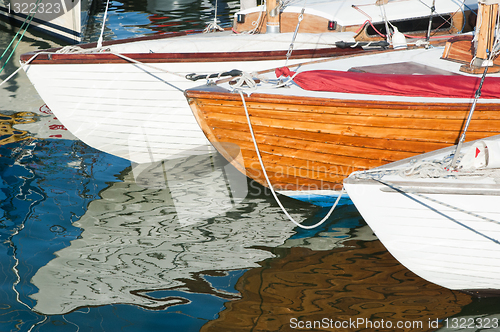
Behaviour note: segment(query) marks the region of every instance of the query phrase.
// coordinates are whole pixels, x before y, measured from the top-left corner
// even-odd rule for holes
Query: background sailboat
[[[0,0],[0,24],[3,25],[27,27],[30,32],[40,32],[48,36],[52,36],[65,43],[72,44],[76,44],[82,42],[85,34],[86,25],[88,21],[93,0],[84,0],[72,1],[68,0],[56,1],[16,0]],[[29,24],[29,28],[25,24]]]

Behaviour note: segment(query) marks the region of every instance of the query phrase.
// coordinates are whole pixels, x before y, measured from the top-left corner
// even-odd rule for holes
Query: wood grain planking
[[[305,139],[320,142],[327,142],[334,145],[344,145],[362,147],[370,146],[375,149],[381,149],[411,152],[422,153],[439,149],[449,145],[442,142],[421,142],[411,141],[400,137],[393,139],[384,138],[380,139],[361,137],[346,136],[341,134],[333,134],[313,132],[307,133],[307,137],[293,129],[283,129],[283,135],[286,137],[298,139]],[[219,125],[212,123],[215,126],[222,128],[230,129],[238,131],[248,131],[248,123],[233,123],[222,123]],[[257,134],[262,134],[270,132],[267,127],[253,127]],[[203,123],[209,128],[208,124],[205,122]],[[211,133],[211,129],[205,129],[208,131]],[[217,121],[212,119],[209,121]]]
[[[443,142],[453,144],[460,135],[460,131],[462,127],[463,121],[454,125],[451,129],[439,130],[438,125],[430,123],[428,127],[416,128],[405,128],[407,120],[397,121],[387,121],[385,126],[365,126],[359,125],[301,122],[293,120],[279,120],[263,118],[252,116],[251,119],[252,125],[266,127],[271,134],[280,129],[290,129],[303,133],[305,139],[307,139],[308,134],[313,132],[359,137],[365,137],[381,139],[402,139],[429,142]],[[222,127],[233,123],[248,124],[245,115],[228,115],[219,113],[213,120],[220,121]],[[468,133],[479,131],[485,136],[489,136],[500,133],[500,130],[490,131],[481,130],[475,125],[470,125]]]
[[[437,118],[446,119],[463,119],[467,113],[469,105],[461,105],[457,111],[450,110],[434,111],[427,109],[427,104],[417,108],[413,105],[409,108],[404,105],[387,105],[387,107],[368,108],[358,104],[333,103],[329,105],[310,106],[306,106],[298,104],[281,104],[275,107],[270,108],[269,103],[250,101],[246,101],[248,108],[254,110],[264,110],[270,112],[276,112],[278,115],[282,112],[288,112],[292,116],[300,116],[300,113],[312,114],[311,116],[333,115],[338,116],[368,116],[373,117],[412,118],[433,119]],[[223,105],[218,103],[204,102],[206,106],[213,106],[216,112],[216,107],[229,108],[225,112],[233,114],[241,113],[237,110],[230,109],[236,107],[242,107],[242,103],[228,103]],[[491,115],[500,120],[500,115],[496,111],[492,114],[478,110],[478,115],[483,118],[487,119],[491,119]]]
[[[334,142],[307,140],[292,138],[285,132],[274,135],[268,134],[265,129],[254,128],[256,137],[258,144],[264,144],[276,147],[276,149],[267,151],[269,153],[280,154],[284,155],[284,152],[279,150],[279,148],[293,148],[298,150],[314,152],[323,154],[349,157],[349,159],[355,158],[353,162],[345,163],[343,165],[352,165],[357,162],[361,156],[365,159],[382,160],[392,161],[402,159],[412,156],[419,152],[412,151],[410,152],[397,149],[386,149],[374,148],[371,143],[374,139],[367,140],[366,145],[362,147],[349,145],[345,145]],[[237,130],[226,128],[219,128],[214,132],[214,136],[220,141],[234,142],[241,146],[243,143],[248,148],[254,145],[246,145],[253,142],[253,141],[247,129]],[[335,160],[326,159],[325,163],[339,163]],[[298,155],[293,157],[300,158],[304,156]]]
[[[384,138],[380,139],[362,137],[358,137],[321,133],[308,133],[307,137],[292,129],[281,129],[281,135],[291,139],[304,140],[328,144],[330,146],[350,146],[364,148],[369,148],[379,150],[398,151],[416,153],[422,153],[439,149],[450,145],[442,142],[420,142],[407,140],[403,138],[393,139]],[[224,129],[239,132],[244,132],[248,131],[248,125],[232,123],[230,127],[225,125],[217,126],[219,131]],[[254,127],[254,132],[258,135],[270,134],[266,127]],[[211,123],[215,126],[217,124]]]
[[[254,108],[255,103],[247,103],[247,108],[251,117],[273,121],[277,127],[289,123],[291,118],[300,123],[313,123],[317,128],[321,129],[323,124],[340,124],[348,126],[383,127],[385,128],[393,126],[400,128],[409,129],[451,130],[453,131],[461,128],[466,118],[468,112],[464,111],[461,117],[445,118],[438,120],[432,117],[432,112],[428,112],[428,118],[416,118],[394,117],[379,115],[358,115],[351,113],[348,115],[333,114],[327,113],[303,112],[279,111],[262,107],[258,109]],[[215,114],[221,118],[225,117],[238,118],[238,115],[244,114],[244,107],[211,106],[205,105],[206,111]],[[480,119],[475,116],[473,118],[473,124],[483,132],[496,131],[500,128],[500,119]],[[495,112],[498,117],[500,112]],[[273,105],[267,104],[268,108]]]
[[[304,13],[303,19],[300,23],[298,33],[333,33],[339,30],[328,30],[328,26],[329,20],[323,17],[315,15]],[[280,18],[280,33],[294,32],[299,21],[299,13],[281,13]]]
[[[444,59],[456,62],[465,64],[469,64],[473,57],[474,51],[473,44],[471,43],[472,39],[472,36],[460,36],[459,38],[455,37],[451,39],[446,43],[445,48],[443,52],[442,59]]]
[[[282,142],[283,138],[263,137],[261,136],[256,137],[260,152],[263,154],[275,156],[278,159],[288,158],[287,161],[292,167],[302,167],[309,162],[318,163],[317,166],[326,170],[331,169],[335,170],[339,166],[358,167],[364,169],[379,166],[385,163],[410,157],[417,153],[379,150],[374,150],[368,147],[364,148],[337,145],[335,146],[329,146],[327,150],[322,150],[317,147],[313,147],[314,144],[310,144],[310,149],[300,147],[300,143],[288,145],[276,145]],[[243,136],[241,132],[233,132],[226,130],[225,132],[217,131],[216,136],[219,142],[227,142],[235,144],[242,150],[253,151],[254,147],[253,142],[248,134]],[[287,143],[291,143],[289,139]]]

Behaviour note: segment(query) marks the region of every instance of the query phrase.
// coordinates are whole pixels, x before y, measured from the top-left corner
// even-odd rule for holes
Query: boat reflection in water
[[[40,289],[32,296],[37,302],[33,310],[45,314],[65,314],[79,308],[112,304],[129,304],[152,310],[160,310],[193,302],[194,294],[212,295],[211,306],[219,299],[219,309],[211,308],[214,320],[206,319],[203,331],[245,330],[253,325],[259,332],[292,329],[294,319],[320,320],[325,317],[337,320],[364,319],[392,321],[421,321],[427,324],[429,320],[458,314],[462,307],[471,301],[468,295],[447,290],[417,277],[390,256],[363,221],[353,204],[343,204],[328,224],[314,230],[299,231],[283,215],[274,202],[265,196],[247,198],[239,197],[223,183],[237,184],[239,179],[230,177],[231,166],[223,166],[219,154],[186,158],[173,163],[157,163],[138,173],[129,169],[123,173],[123,181],[114,183],[101,192],[101,199],[90,202],[86,215],[72,224],[82,229],[81,236],[56,253],[56,258],[38,270],[31,281]],[[327,208],[314,208],[302,203],[291,208],[292,216],[301,220],[314,213],[306,222],[312,223],[326,213]],[[168,181],[160,181],[165,173]]]
[[[376,239],[355,208],[346,198],[327,223],[314,230],[300,230],[287,220],[272,198],[253,182],[241,182],[237,172],[217,155],[196,156],[150,165],[144,169],[128,167],[123,160],[98,153],[77,141],[59,140],[35,140],[2,145],[3,156],[11,150],[13,167],[3,170],[4,188],[15,188],[3,202],[5,228],[0,234],[9,248],[2,257],[5,278],[4,300],[13,309],[1,309],[10,326],[17,323],[16,316],[22,313],[24,324],[51,331],[55,323],[75,324],[81,329],[100,326],[105,322],[107,328],[133,326],[136,331],[151,331],[151,327],[184,329],[198,327],[207,331],[242,330],[271,331],[292,329],[293,319],[312,320],[327,318],[338,321],[352,319],[424,321],[460,315],[463,306],[471,302],[470,296],[433,285],[417,277],[394,260]],[[309,224],[317,223],[329,210],[282,198],[292,216]],[[23,153],[19,159],[14,152],[21,143]],[[5,119],[14,124],[25,121]],[[8,131],[10,136],[25,133]]]
[[[100,193],[102,198],[91,202],[86,213],[72,225],[83,230],[80,237],[71,241],[71,245],[56,252],[56,258],[38,270],[31,282],[40,289],[30,297],[37,300],[34,310],[44,314],[64,314],[81,307],[115,304],[131,304],[152,309],[185,303],[189,301],[179,296],[157,296],[153,291],[179,289],[189,291],[197,277],[203,271],[220,271],[246,269],[259,266],[258,262],[274,256],[270,252],[254,248],[256,246],[276,247],[294,234],[292,223],[277,216],[278,208],[262,199],[242,201],[246,195],[247,179],[243,177],[226,162],[226,167],[217,164],[223,160],[219,155],[192,156],[181,160],[153,164],[141,171],[137,168],[123,173],[123,181],[114,183]],[[214,289],[205,281],[203,293],[211,293],[223,298],[234,298],[234,294]],[[230,217],[236,213],[239,218]]]
[[[442,323],[442,319],[460,313],[463,307],[471,302],[470,296],[456,291],[451,291],[428,282],[418,277],[396,261],[385,249],[379,241],[359,241],[351,239],[333,250],[317,251],[301,247],[278,250],[280,258],[268,262],[258,269],[253,269],[245,273],[236,285],[236,289],[241,293],[242,299],[225,303],[226,309],[220,313],[219,318],[204,325],[201,331],[247,331],[251,326],[253,331],[293,331],[298,329],[334,331],[434,331]],[[396,329],[399,321],[403,328]]]

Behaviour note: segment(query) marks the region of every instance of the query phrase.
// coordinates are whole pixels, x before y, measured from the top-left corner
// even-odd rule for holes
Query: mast
[[[495,31],[498,15],[499,0],[478,0],[479,9],[478,10],[479,15],[478,16],[476,26],[476,31],[477,35],[476,38],[475,55],[473,60],[469,65],[463,66],[460,70],[465,72],[478,74],[483,73],[485,67],[490,67],[487,72],[496,72],[500,71],[500,67],[493,65],[493,59],[490,59],[490,55],[493,50],[495,38]]]
[[[279,33],[280,31],[280,25],[279,18],[280,20],[279,11],[279,0],[266,0],[267,23],[266,28],[266,33]]]

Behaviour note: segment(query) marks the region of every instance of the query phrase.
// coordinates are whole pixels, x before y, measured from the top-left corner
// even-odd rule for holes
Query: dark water
[[[500,302],[497,298],[479,299],[434,285],[416,276],[396,261],[375,237],[349,200],[344,200],[325,225],[315,230],[301,230],[286,219],[273,198],[254,182],[245,182],[246,198],[230,201],[224,193],[223,173],[230,171],[218,155],[201,156],[152,165],[138,174],[127,161],[93,150],[65,131],[40,99],[24,74],[20,73],[0,90],[0,331],[399,331],[494,331],[493,324],[486,328],[473,328],[471,321],[478,318],[497,319],[500,315]],[[204,1],[111,1],[104,39],[115,39],[160,32],[201,29],[214,17],[214,2]],[[327,213],[325,209],[283,198],[284,204],[295,218],[313,224]],[[14,57],[24,52],[58,45],[57,41],[27,34]],[[236,1],[218,2],[218,15],[221,25],[230,26],[230,14],[239,6]],[[86,40],[97,40],[103,15],[101,5],[91,22]],[[4,50],[17,29],[0,27],[0,50]],[[16,58],[0,75],[2,81],[18,67]]]

